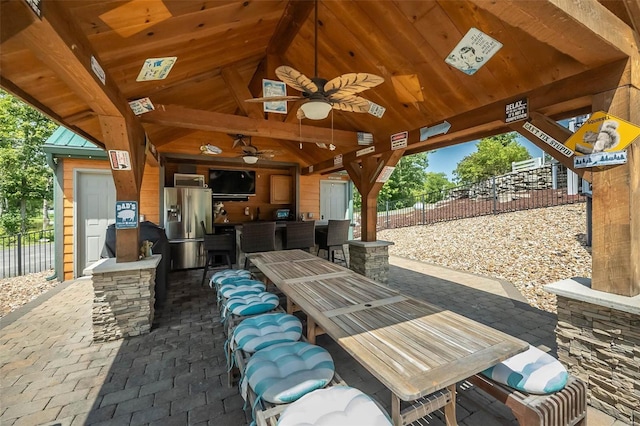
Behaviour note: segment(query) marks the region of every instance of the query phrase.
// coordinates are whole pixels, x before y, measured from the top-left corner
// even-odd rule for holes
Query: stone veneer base
[[[594,290],[590,288],[591,280],[582,278],[574,278],[565,280],[545,286],[545,290],[556,294],[558,299],[558,324],[556,330],[559,358],[572,374],[581,378],[589,384],[589,404],[595,408],[629,424],[640,419],[640,296],[626,297]]]
[[[93,316],[93,340],[99,342],[115,340],[130,336],[134,336],[150,332],[154,314],[155,292],[155,275],[157,266],[161,259],[161,255],[154,255],[148,258],[135,262],[116,263],[116,258],[102,259],[84,270],[84,275],[91,275],[94,289]]]
[[[389,264],[388,246],[393,245],[393,242],[381,241],[365,242],[356,240],[352,240],[348,242],[349,244],[349,268],[355,272],[381,283],[385,284],[388,282]]]

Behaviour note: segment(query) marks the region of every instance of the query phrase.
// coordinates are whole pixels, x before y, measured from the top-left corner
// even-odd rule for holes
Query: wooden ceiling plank
[[[189,109],[173,105],[169,106],[157,105],[156,110],[140,116],[143,122],[208,131],[227,133],[237,133],[249,136],[258,136],[309,143],[323,142],[329,144],[348,146],[357,146],[357,136],[355,132],[340,130],[335,130],[318,127],[303,125],[301,135],[299,126],[291,123],[283,123],[207,111]]]
[[[469,0],[478,7],[486,10],[513,27],[520,28],[535,38],[574,58],[583,64],[599,65],[620,59],[624,56],[630,56],[638,51],[632,29],[596,0],[586,0],[578,2],[571,0],[551,0],[543,2],[531,2],[514,0],[497,2],[490,0]]]
[[[21,2],[3,1],[0,4],[0,36],[3,44],[29,26],[38,19],[34,13],[23,13],[23,9],[24,5],[18,4]]]
[[[478,109],[460,114],[446,119],[451,125],[450,133],[432,137],[425,141],[419,141],[419,128],[409,131],[408,151],[414,153],[451,145],[475,139],[479,134],[499,134],[498,130],[509,130],[504,122],[505,104],[514,99],[525,97],[529,99],[530,110],[537,111],[555,104],[601,92],[613,87],[617,87],[627,84],[631,78],[630,66],[628,61],[623,60],[615,63],[606,65],[528,92],[524,93],[512,98],[498,101]],[[390,150],[389,134],[379,136],[375,152],[358,158],[355,151],[343,154],[343,163],[359,160],[367,156],[379,155]],[[333,164],[332,158],[313,165],[313,173],[320,173],[343,168]],[[302,170],[302,174],[310,174],[308,168]],[[467,140],[459,140],[462,134]],[[426,123],[432,125],[438,123]]]

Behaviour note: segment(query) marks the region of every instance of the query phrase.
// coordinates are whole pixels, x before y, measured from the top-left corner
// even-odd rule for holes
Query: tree
[[[424,186],[425,194],[425,202],[430,203],[434,203],[443,199],[444,199],[447,191],[456,185],[448,180],[445,173],[441,172],[439,173],[427,172]]]
[[[0,171],[0,224],[6,233],[27,232],[30,217],[38,216],[40,208],[52,199],[52,172],[47,165],[42,146],[55,129],[57,125],[35,110],[4,91],[0,90]]]
[[[477,144],[477,151],[465,157],[458,163],[456,168],[453,172],[456,177],[456,181],[464,184],[471,183],[486,179],[492,176],[506,173],[511,171],[511,162],[526,160],[530,158],[530,155],[524,146],[520,145],[517,140],[517,136],[514,132],[482,139]]]
[[[425,170],[428,165],[427,153],[420,153],[401,158],[389,179],[384,185],[378,195],[377,199],[379,203],[388,201],[391,208],[399,208],[408,206],[413,204],[413,198],[424,190],[424,183],[426,176]],[[354,207],[359,209],[361,205],[361,196],[356,190],[354,193]]]

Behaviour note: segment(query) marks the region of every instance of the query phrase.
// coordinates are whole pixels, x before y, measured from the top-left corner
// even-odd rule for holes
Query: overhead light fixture
[[[250,155],[246,155],[242,157],[244,162],[248,164],[253,164],[257,163],[258,159],[260,159],[256,156]]]
[[[331,104],[325,101],[321,100],[316,100],[312,99],[305,103],[300,106],[300,109],[304,112],[304,116],[309,119],[316,120],[326,119],[328,115],[332,108]]]

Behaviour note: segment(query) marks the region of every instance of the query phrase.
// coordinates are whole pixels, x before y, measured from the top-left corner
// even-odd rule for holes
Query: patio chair
[[[216,264],[216,256],[222,256],[226,261],[226,265],[230,270],[233,267],[231,259],[232,253],[235,249],[234,245],[234,236],[231,234],[204,234],[204,249],[208,255],[205,263],[201,286],[204,285],[207,273],[210,267],[214,267]]]
[[[350,220],[329,220],[327,230],[318,230],[316,233],[316,240],[318,245],[317,256],[321,250],[326,250],[327,254],[327,259],[335,263],[335,251],[340,250],[342,254],[345,264],[348,267],[344,246],[347,242],[350,223]]]
[[[241,249],[245,254],[269,251],[275,251],[275,234],[276,222],[248,222],[243,224],[241,238]],[[249,263],[248,257],[245,257],[244,269],[248,269]]]
[[[292,249],[302,249],[309,252],[311,247],[315,247],[315,221],[303,221],[301,222],[290,222],[286,224],[285,235],[285,247],[287,250]]]

